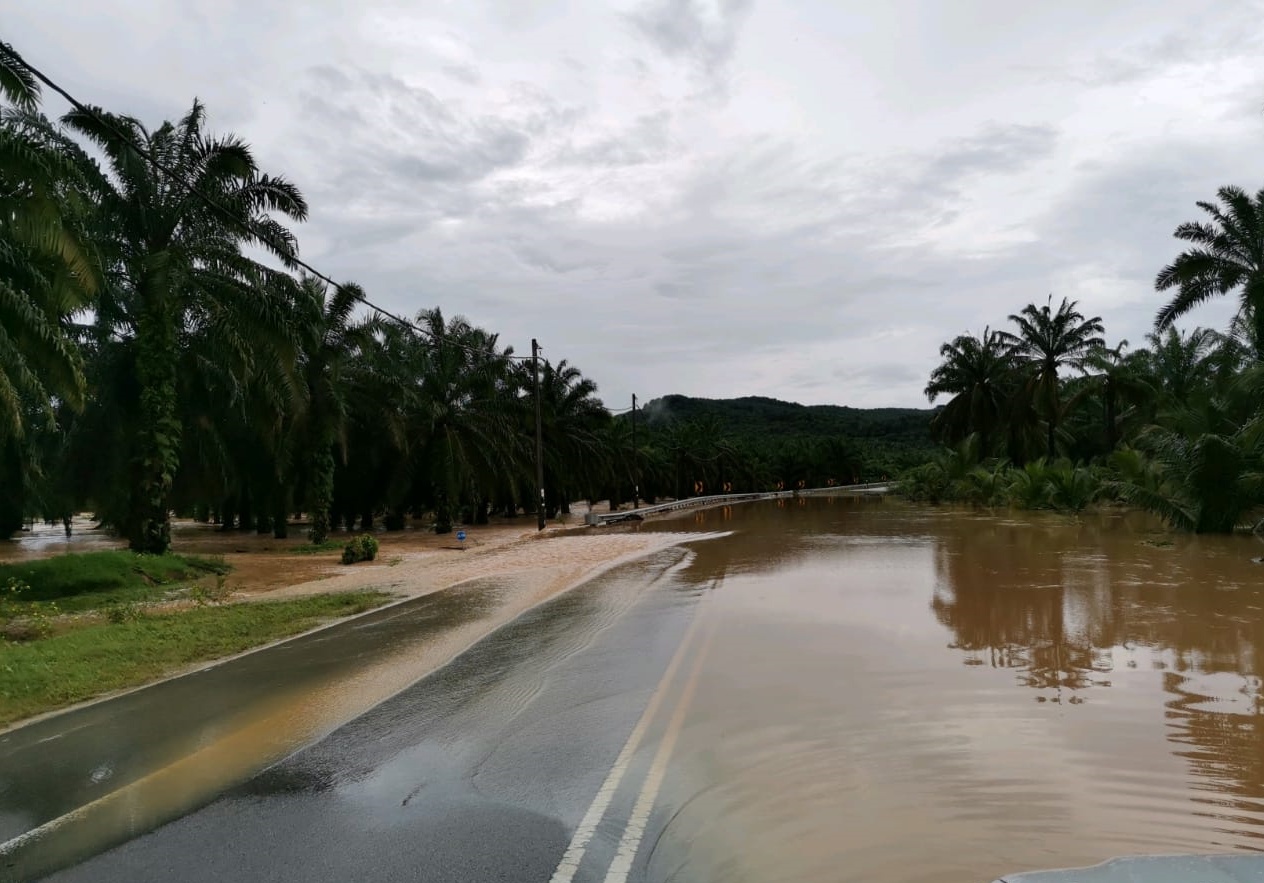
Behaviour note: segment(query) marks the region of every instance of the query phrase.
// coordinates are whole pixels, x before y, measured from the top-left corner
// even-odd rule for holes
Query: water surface
[[[1171,537],[1144,516],[1113,514],[1072,519],[1050,514],[993,516],[906,506],[890,500],[811,499],[719,509],[651,530],[731,529],[733,536],[696,545],[691,579],[720,581],[704,614],[714,619],[715,637],[664,796],[671,818],[651,862],[651,879],[727,881],[985,881],[1007,871],[1092,863],[1118,854],[1254,850],[1264,846],[1264,743],[1261,727],[1259,651],[1264,637],[1261,544],[1247,537]]]

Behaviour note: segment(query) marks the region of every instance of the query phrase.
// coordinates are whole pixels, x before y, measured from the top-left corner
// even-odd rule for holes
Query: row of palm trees
[[[642,496],[647,499],[661,497],[682,498],[698,494],[743,493],[843,485],[882,477],[882,457],[861,448],[854,440],[838,436],[809,436],[773,439],[742,436],[730,431],[717,416],[707,415],[686,420],[668,419],[650,421],[647,432],[643,429],[637,459]],[[618,488],[611,491],[620,500]]]
[[[911,474],[905,488],[914,496],[965,499],[989,505],[1003,502],[1080,508],[1095,497],[1106,496],[1150,508],[1177,526],[1197,531],[1227,532],[1248,523],[1264,505],[1264,218],[1264,190],[1252,197],[1236,187],[1221,188],[1217,202],[1198,202],[1211,220],[1179,225],[1174,235],[1191,245],[1157,275],[1156,289],[1171,293],[1143,347],[1131,350],[1126,340],[1108,347],[1100,317],[1085,317],[1073,301],[1028,306],[1008,318],[1012,329],[962,335],[944,345],[925,391],[930,401],[949,396],[932,423],[939,438],[955,448]],[[1180,331],[1175,323],[1203,302],[1224,295],[1236,295],[1239,308],[1229,329]]]
[[[33,514],[59,518],[86,506],[127,537],[133,550],[158,553],[170,548],[172,510],[283,536],[296,509],[307,513],[312,541],[322,542],[332,527],[384,517],[392,526],[416,511],[432,513],[438,530],[449,530],[454,518],[485,519],[490,508],[534,510],[534,380],[530,367],[492,333],[432,309],[418,314],[413,327],[363,313],[364,293],[352,283],[333,285],[296,271],[299,245],[287,223],[302,221],[309,210],[297,186],[261,170],[245,141],[207,133],[205,108],[196,101],[184,117],[151,130],[132,117],[79,106],[55,122],[40,112],[40,85],[12,47],[0,43],[0,487],[0,536],[8,536]],[[540,383],[549,506],[618,479],[604,437],[613,427],[592,383],[564,361],[541,366]]]
[[[732,439],[715,420],[633,425],[636,415],[612,416],[597,396],[597,386],[568,361],[542,362],[538,374],[494,333],[432,308],[406,323],[364,310],[365,293],[353,283],[334,284],[302,271],[296,237],[286,224],[306,218],[307,203],[292,182],[261,170],[245,141],[208,134],[205,108],[196,101],[184,117],[151,130],[133,118],[82,106],[53,121],[40,112],[40,86],[15,51],[0,43],[0,486],[0,537],[9,536],[31,517],[62,518],[86,508],[139,551],[161,553],[171,544],[171,512],[283,538],[296,511],[306,516],[310,540],[320,544],[335,529],[401,528],[409,517],[425,516],[442,533],[457,523],[539,510],[551,519],[577,499],[640,500],[851,481],[862,468],[857,451],[840,439],[807,439],[777,446]],[[539,501],[535,472],[535,404],[539,397],[545,494]]]

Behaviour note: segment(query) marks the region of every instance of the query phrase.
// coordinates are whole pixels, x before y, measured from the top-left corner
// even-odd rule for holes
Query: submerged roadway
[[[656,802],[707,649],[706,586],[682,579],[684,549],[672,548],[647,561],[616,570],[527,613],[483,640],[452,662],[322,739],[183,816],[46,878],[57,881],[336,881],[605,880],[644,880],[666,822]],[[31,879],[11,860],[9,879]]]

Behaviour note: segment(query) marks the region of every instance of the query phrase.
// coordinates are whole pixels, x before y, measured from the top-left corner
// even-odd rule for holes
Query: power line
[[[82,102],[40,70],[21,57],[14,59],[28,70],[34,77],[65,100],[74,108],[107,129],[169,178],[183,185],[186,190],[231,221],[241,226],[257,240],[266,241],[252,221],[241,219],[210,196],[183,180],[177,171],[159,161],[151,152],[135,141],[94,109]],[[440,340],[434,334],[411,321],[377,305],[361,294],[350,290],[353,298],[371,310],[436,343]],[[348,291],[348,288],[295,255],[288,255],[282,260],[339,290]],[[486,354],[487,351],[451,340],[445,342],[473,354]],[[523,362],[530,361],[532,357],[526,356],[496,354],[497,356]]]

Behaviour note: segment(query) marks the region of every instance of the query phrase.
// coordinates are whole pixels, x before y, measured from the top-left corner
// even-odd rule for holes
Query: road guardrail
[[[719,504],[748,502],[762,500],[791,498],[799,496],[836,494],[844,493],[863,494],[887,493],[891,482],[874,482],[864,484],[769,492],[699,496],[629,510],[606,513],[586,513],[584,521],[586,525],[597,526],[631,520],[640,520],[647,516],[684,509],[704,507]]]

